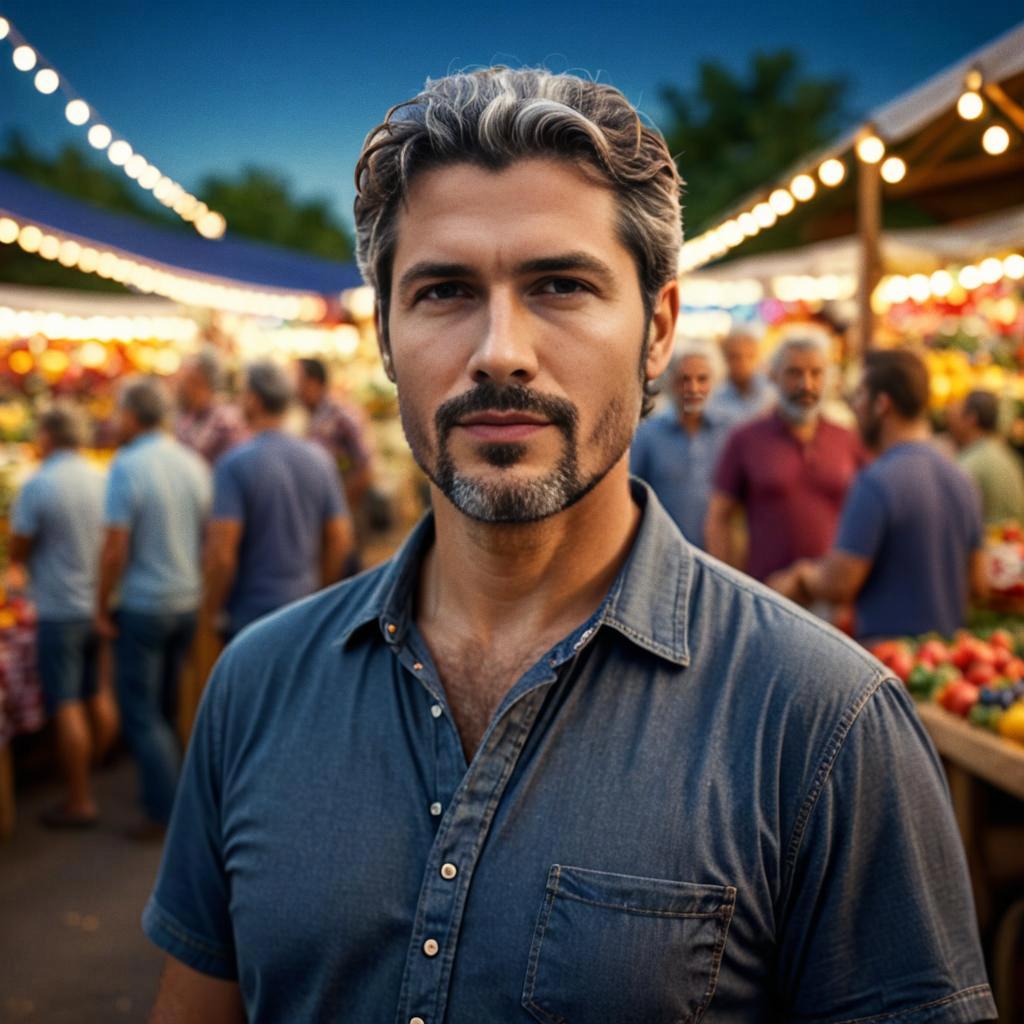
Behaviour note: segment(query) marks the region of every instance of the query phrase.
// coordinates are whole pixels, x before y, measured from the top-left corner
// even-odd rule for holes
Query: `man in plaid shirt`
[[[180,412],[175,425],[175,433],[180,442],[198,453],[212,466],[225,452],[248,439],[249,434],[240,408],[217,397],[222,385],[223,372],[219,354],[213,349],[205,349],[185,363],[178,387],[178,401]]]

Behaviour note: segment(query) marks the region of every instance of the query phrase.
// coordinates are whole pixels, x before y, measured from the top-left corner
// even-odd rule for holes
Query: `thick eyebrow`
[[[571,251],[565,253],[524,261],[514,268],[517,276],[538,273],[553,273],[573,271],[585,271],[601,279],[604,284],[613,280],[614,274],[608,265],[590,254],[580,251]],[[421,261],[405,271],[399,280],[398,291],[400,295],[418,281],[430,279],[457,278],[472,278],[475,272],[467,264]]]

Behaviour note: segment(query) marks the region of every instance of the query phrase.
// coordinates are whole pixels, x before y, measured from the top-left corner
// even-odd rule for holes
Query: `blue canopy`
[[[29,222],[60,235],[72,236],[78,241],[98,248],[118,250],[124,255],[186,273],[225,280],[241,285],[310,292],[331,296],[364,283],[355,263],[337,263],[273,246],[232,237],[229,232],[220,240],[203,239],[191,228],[179,232],[99,209],[0,170],[0,212],[18,221]]]

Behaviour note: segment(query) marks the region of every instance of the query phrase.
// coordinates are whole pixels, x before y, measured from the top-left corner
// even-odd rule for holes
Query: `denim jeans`
[[[196,612],[154,614],[121,610],[117,616],[118,634],[116,642],[116,686],[122,721],[122,730],[137,760],[140,775],[142,803],[145,814],[154,821],[165,823],[169,820],[181,764],[181,752],[175,728],[179,679],[185,658],[190,648],[196,625]]]
[[[52,716],[61,704],[70,701],[84,701],[96,695],[98,683],[98,639],[91,619],[71,620],[55,620],[39,619],[37,626],[37,666],[48,714]]]

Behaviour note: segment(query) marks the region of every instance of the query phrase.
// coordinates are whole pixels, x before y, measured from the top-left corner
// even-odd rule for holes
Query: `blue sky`
[[[754,4],[649,2],[636,6],[596,2],[568,4],[542,2],[425,4],[370,2],[357,7],[328,0],[236,3],[141,0],[0,0],[0,10],[134,148],[191,189],[204,173],[255,163],[284,171],[302,195],[326,195],[350,222],[352,169],[363,138],[391,104],[415,93],[427,77],[487,63],[544,64],[557,70],[581,69],[617,86],[657,122],[659,83],[690,84],[699,61],[710,58],[740,68],[755,49],[796,48],[815,73],[845,76],[850,82],[851,116],[889,100],[1024,19],[1020,0],[933,0],[927,12],[921,3],[873,0],[854,5],[790,0]],[[60,94],[44,98],[10,62],[10,48],[0,43],[0,131],[17,124],[39,145],[48,148],[83,134],[64,123]]]

